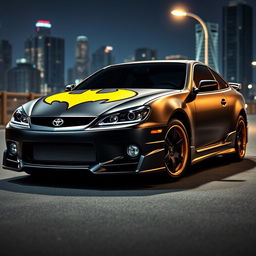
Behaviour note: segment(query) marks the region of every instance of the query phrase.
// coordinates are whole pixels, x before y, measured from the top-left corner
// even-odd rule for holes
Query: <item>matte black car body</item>
[[[172,120],[177,120],[184,125],[188,138],[189,152],[187,162],[193,164],[206,158],[222,154],[236,152],[237,130],[238,121],[241,117],[246,122],[245,102],[241,94],[221,78],[204,64],[193,61],[156,61],[152,62],[140,62],[114,65],[122,68],[131,65],[136,65],[162,63],[163,65],[169,63],[182,63],[187,66],[183,89],[145,89],[127,88],[135,94],[125,99],[112,101],[108,99],[83,102],[71,107],[61,100],[54,100],[46,96],[24,104],[23,108],[29,118],[29,128],[22,128],[10,121],[6,128],[6,140],[7,146],[14,141],[17,145],[18,154],[12,155],[7,149],[4,153],[3,167],[14,171],[28,171],[42,169],[77,169],[88,170],[95,174],[106,173],[140,173],[166,170],[166,145],[166,136]],[[117,113],[127,109],[135,109],[145,105],[151,109],[144,121],[136,123],[105,126],[95,125],[103,118],[113,113]],[[214,80],[218,86],[204,90],[198,89],[199,83],[203,80]],[[139,155],[133,158],[126,153],[128,145],[136,145],[139,149]],[[59,117],[64,120],[65,125],[61,127],[53,127],[52,122]],[[208,70],[212,77],[197,76],[202,68]],[[97,90],[97,96],[101,93],[118,91],[119,89]],[[69,93],[81,94],[86,91],[75,90]]]

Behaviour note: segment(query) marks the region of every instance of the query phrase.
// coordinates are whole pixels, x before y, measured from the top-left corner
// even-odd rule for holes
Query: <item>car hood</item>
[[[79,90],[55,94],[49,96],[45,96],[27,103],[23,106],[25,110],[30,116],[53,117],[85,117],[83,116],[91,117],[95,117],[109,111],[112,112],[127,108],[140,106],[145,104],[150,101],[167,94],[176,94],[179,90],[161,89],[97,89],[92,90]]]

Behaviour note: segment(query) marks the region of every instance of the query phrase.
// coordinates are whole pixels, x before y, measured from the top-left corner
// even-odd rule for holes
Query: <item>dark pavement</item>
[[[236,163],[230,162],[229,157],[220,157],[207,160],[194,166],[187,175],[178,181],[169,181],[160,175],[94,177],[78,173],[74,175],[69,174],[52,176],[41,179],[34,179],[24,173],[17,173],[0,169],[0,255],[154,255],[256,255],[256,116],[250,116],[250,132],[247,156],[244,161]],[[0,129],[0,154],[4,148],[4,132]]]

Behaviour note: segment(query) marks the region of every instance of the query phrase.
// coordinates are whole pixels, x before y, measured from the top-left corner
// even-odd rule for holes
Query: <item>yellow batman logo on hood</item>
[[[84,92],[80,93],[69,92],[59,93],[48,97],[44,100],[46,103],[51,104],[56,101],[57,102],[66,102],[68,105],[68,109],[69,109],[79,104],[87,102],[104,101],[103,103],[105,103],[117,101],[125,99],[131,98],[137,95],[137,93],[131,90],[119,89],[113,92],[100,92],[104,89],[100,89],[98,90],[88,90]]]

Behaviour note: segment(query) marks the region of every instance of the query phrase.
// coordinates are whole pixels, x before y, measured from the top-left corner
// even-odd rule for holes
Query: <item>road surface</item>
[[[17,173],[0,169],[0,255],[87,255],[205,255],[256,255],[256,120],[256,116],[249,116],[249,141],[246,159],[238,163],[232,163],[226,158],[221,157],[205,161],[194,166],[193,170],[180,180],[171,182],[166,180],[161,176],[151,175],[127,177],[92,177],[78,174],[73,176],[67,175],[38,180],[32,178],[24,173]],[[0,151],[1,155],[4,148],[4,130],[0,130]]]

